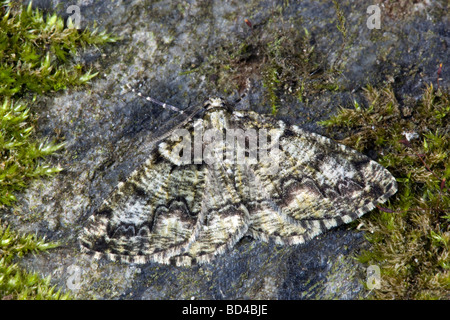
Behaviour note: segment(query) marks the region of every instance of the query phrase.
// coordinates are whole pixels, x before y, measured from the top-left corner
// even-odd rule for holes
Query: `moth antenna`
[[[149,96],[146,96],[144,95],[140,92],[133,88],[128,84],[126,84],[127,88],[131,90],[134,93],[148,101],[149,101],[158,105],[165,109],[167,109],[166,108],[179,113],[183,115],[184,111],[174,106],[160,101]]]

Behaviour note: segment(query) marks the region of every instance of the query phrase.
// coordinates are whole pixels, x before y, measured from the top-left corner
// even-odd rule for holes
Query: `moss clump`
[[[301,27],[302,23],[301,18],[297,17],[285,18],[282,13],[286,8],[280,6],[267,21],[261,21],[257,24],[253,24],[247,18],[242,23],[245,30],[235,42],[230,41],[217,47],[215,51],[206,57],[201,65],[187,71],[183,73],[197,72],[205,75],[213,85],[225,93],[236,91],[240,94],[248,88],[248,79],[261,81],[265,89],[265,95],[274,115],[277,111],[283,96],[296,96],[300,102],[308,104],[311,98],[326,90],[336,90],[333,77],[335,72],[327,70],[325,57],[318,53],[315,49],[313,37],[307,29]]]
[[[40,176],[49,176],[60,171],[60,167],[52,167],[47,164],[41,162],[40,159],[52,154],[64,145],[50,142],[36,141],[30,138],[33,132],[33,126],[30,122],[30,109],[25,104],[15,103],[6,98],[0,108],[0,207],[6,205],[11,205],[16,199],[14,193],[21,190],[26,187],[29,181]]]
[[[66,60],[71,55],[76,54],[76,49],[81,46],[102,44],[117,40],[104,32],[91,31],[87,29],[81,32],[72,28],[66,28],[62,18],[50,14],[46,16],[39,10],[32,10],[31,1],[27,8],[9,1],[1,1],[0,6],[0,209],[5,209],[16,201],[15,192],[23,190],[34,178],[47,177],[59,172],[61,168],[52,166],[43,162],[43,158],[62,148],[63,144],[44,140],[39,142],[34,136],[34,116],[26,101],[33,95],[64,89],[69,86],[85,84],[98,73],[85,72],[82,65],[69,66]],[[50,279],[40,279],[36,274],[28,274],[12,262],[15,257],[20,257],[27,253],[51,249],[55,244],[46,243],[35,236],[19,235],[0,224],[0,297],[11,299],[50,299],[67,298],[49,286]]]
[[[450,176],[449,154],[450,146],[450,96],[448,92],[437,91],[430,85],[425,90],[421,100],[401,107],[396,98],[393,90],[389,87],[382,89],[366,88],[365,93],[369,106],[364,108],[355,102],[355,109],[341,109],[337,115],[320,123],[331,129],[345,129],[352,134],[340,141],[363,152],[375,151],[380,155],[378,161],[392,172],[398,181],[399,190],[386,207],[379,207],[379,211],[361,219],[362,229],[367,231],[366,236],[372,245],[371,249],[363,253],[359,258],[360,262],[378,265],[381,269],[381,289],[374,289],[373,297],[383,299],[449,299],[450,285],[450,201],[448,183]]]
[[[55,15],[48,15],[44,19],[44,14],[38,10],[32,10],[31,1],[26,9],[3,0],[0,10],[2,17],[0,21],[0,67],[0,96],[21,96],[26,91],[44,93],[52,90],[57,91],[71,85],[80,85],[84,84],[96,75],[88,71],[84,73],[81,64],[70,67],[58,63],[66,61],[67,57],[76,53],[76,49],[81,46],[102,44],[117,40],[104,32],[92,31],[88,29],[81,32],[73,28],[66,28],[63,19]]]
[[[267,96],[270,102],[272,113],[276,113],[280,104],[280,97],[284,94],[291,94],[297,97],[300,102],[306,101],[306,93],[310,94],[321,91],[323,85],[326,81],[322,74],[314,77],[314,74],[319,71],[320,67],[319,57],[311,43],[311,34],[305,29],[299,31],[294,28],[290,28],[286,31],[275,35],[274,39],[259,39],[255,46],[262,51],[255,54],[262,57],[264,63],[261,67],[261,72],[263,84],[267,91]]]
[[[341,59],[343,53],[348,41],[347,26],[347,21],[343,12],[340,7],[339,3],[337,0],[333,0],[334,8],[335,6],[336,16],[336,27],[341,34],[342,36],[342,42],[341,46],[337,52],[336,58],[333,63],[330,69],[335,71],[340,69],[340,65],[343,61]]]
[[[2,223],[0,221],[0,296],[2,300],[10,299],[44,299],[48,300],[59,299],[65,299],[70,298],[68,294],[61,294],[60,290],[56,291],[55,286],[50,286],[50,277],[42,279],[36,274],[23,271],[18,265],[13,263],[13,259],[17,257],[21,257],[29,253],[34,253],[47,250],[56,247],[57,243],[47,243],[44,239],[40,239],[34,235],[21,235],[12,231]]]

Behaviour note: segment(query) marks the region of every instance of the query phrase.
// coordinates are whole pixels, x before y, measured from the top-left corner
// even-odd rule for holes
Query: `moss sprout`
[[[218,47],[214,53],[205,58],[202,64],[183,72],[185,74],[192,72],[197,72],[205,75],[212,80],[213,84],[226,94],[235,91],[240,93],[246,89],[248,79],[261,81],[265,89],[266,98],[271,108],[272,113],[276,114],[283,96],[293,96],[303,103],[308,103],[310,97],[318,95],[322,91],[330,89],[334,90],[338,87],[334,84],[334,72],[327,72],[326,59],[315,50],[314,40],[310,32],[305,28],[298,28],[302,25],[301,18],[284,18],[279,10],[275,10],[270,19],[254,24],[247,19],[242,22],[247,30],[235,42],[228,42]]]
[[[68,299],[70,294],[62,294],[60,290],[56,290],[56,287],[50,285],[50,277],[43,279],[34,273],[29,273],[20,268],[17,263],[14,263],[14,259],[18,258],[30,253],[35,253],[48,250],[57,246],[57,243],[46,242],[45,239],[41,239],[34,235],[22,235],[10,230],[10,228],[0,221],[0,296],[2,300],[10,299],[44,299],[48,300],[59,299]]]

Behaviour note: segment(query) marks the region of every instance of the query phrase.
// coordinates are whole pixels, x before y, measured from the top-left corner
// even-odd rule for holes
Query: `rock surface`
[[[250,92],[236,105],[236,109],[249,109],[268,114],[271,110],[263,80],[249,60],[243,62],[240,77],[251,80],[251,87],[247,88],[230,80],[232,91],[221,84],[224,72],[214,58],[220,57],[220,48],[239,47],[239,43],[256,36],[277,39],[275,33],[283,34],[289,28],[308,30],[314,50],[320,54],[317,63],[324,73],[338,59],[343,40],[342,33],[336,28],[337,14],[332,1],[251,1],[244,3],[237,1],[79,1],[82,27],[96,22],[99,27],[122,37],[121,41],[101,49],[91,49],[80,54],[79,61],[101,71],[89,87],[78,90],[72,89],[41,99],[34,110],[39,116],[38,126],[39,134],[48,137],[63,137],[67,144],[65,150],[55,159],[65,170],[53,179],[39,181],[22,194],[13,214],[4,215],[17,230],[39,234],[61,243],[60,247],[45,254],[27,257],[22,262],[25,267],[44,276],[51,275],[54,282],[65,290],[71,290],[77,298],[122,299],[353,299],[366,297],[368,291],[364,286],[367,267],[356,262],[353,257],[367,245],[362,233],[348,226],[332,230],[301,246],[282,247],[245,238],[232,250],[216,259],[212,264],[183,268],[152,263],[144,265],[125,265],[104,260],[96,261],[80,253],[77,238],[86,220],[114,187],[145,160],[153,146],[151,141],[157,131],[174,124],[174,113],[150,104],[123,89],[128,84],[160,100],[183,108],[198,105],[209,96],[221,95],[233,102],[245,88]],[[348,38],[339,61],[343,72],[334,78],[339,90],[322,88],[302,101],[283,91],[277,116],[319,133],[326,133],[315,122],[328,118],[339,105],[350,106],[354,99],[362,103],[362,88],[369,84],[379,86],[391,83],[400,101],[419,98],[425,83],[436,83],[438,63],[444,63],[442,79],[449,79],[450,61],[448,48],[450,44],[448,2],[444,1],[418,1],[400,8],[383,6],[384,1],[375,1],[381,8],[381,30],[367,28],[367,8],[373,1],[338,1],[346,19]],[[34,6],[54,10],[63,15],[72,1],[34,1]],[[265,63],[256,57],[256,64]],[[252,29],[244,22],[248,18]]]

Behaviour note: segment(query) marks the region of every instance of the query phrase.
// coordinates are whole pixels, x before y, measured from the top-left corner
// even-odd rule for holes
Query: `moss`
[[[340,65],[342,62],[341,58],[345,48],[348,42],[347,29],[347,22],[344,14],[340,7],[339,3],[337,0],[333,0],[334,8],[335,6],[336,16],[336,27],[341,34],[342,36],[342,43],[340,48],[338,49],[336,57],[331,67],[331,71],[336,71],[340,69]]]
[[[71,27],[71,20],[66,27],[63,19],[53,14],[44,15],[40,10],[32,10],[31,1],[27,8],[9,1],[1,1],[0,6],[1,17],[0,22],[0,209],[4,209],[16,201],[15,193],[24,189],[31,181],[40,177],[49,177],[63,169],[45,163],[43,159],[62,148],[64,144],[46,140],[37,140],[34,133],[35,117],[33,113],[30,96],[61,90],[73,86],[85,84],[97,74],[79,64],[70,66],[67,62],[69,57],[75,55],[79,46],[98,45],[117,40],[106,33],[87,29],[81,32]],[[37,275],[27,273],[12,262],[14,257],[20,257],[27,253],[51,249],[55,244],[46,243],[35,236],[16,234],[6,227],[0,225],[0,234],[2,238],[0,245],[0,297],[11,299],[56,299],[69,297],[56,292],[49,284],[50,279],[41,279]]]
[[[193,67],[188,66],[181,74],[198,73],[206,76],[213,91],[217,88],[225,94],[236,92],[240,94],[248,88],[248,79],[259,81],[264,85],[266,99],[271,107],[272,113],[276,113],[284,96],[294,96],[301,102],[306,102],[326,90],[337,90],[334,78],[338,68],[328,69],[325,57],[315,50],[313,35],[306,29],[302,27],[301,17],[287,18],[283,16],[283,11],[287,7],[280,6],[267,21],[261,21],[255,25],[248,19],[241,21],[245,30],[236,41],[224,43],[204,57],[202,63]]]
[[[367,231],[366,236],[372,245],[371,249],[361,254],[359,260],[364,263],[378,265],[381,269],[381,288],[373,291],[373,298],[390,299],[430,299],[449,298],[450,280],[450,222],[449,207],[450,201],[448,183],[450,176],[449,156],[450,144],[450,127],[448,126],[450,114],[450,95],[429,85],[425,90],[421,100],[401,107],[396,98],[392,88],[377,89],[369,86],[365,90],[367,108],[355,102],[352,109],[341,109],[337,115],[320,123],[331,129],[345,129],[348,136],[340,141],[362,152],[376,152],[380,163],[391,171],[398,181],[399,190],[386,207],[379,207],[378,211],[361,220],[362,229]],[[404,101],[414,101],[412,98]]]
[[[50,176],[60,171],[60,167],[52,167],[40,161],[40,159],[53,153],[62,147],[64,144],[55,144],[51,142],[40,141],[36,141],[30,138],[33,132],[33,126],[30,120],[30,109],[25,104],[13,102],[6,97],[0,108],[0,150],[1,154],[0,189],[0,206],[10,205],[16,201],[15,192],[22,190],[26,187],[29,181],[35,178],[43,176]]]
[[[77,29],[65,27],[63,19],[55,15],[48,15],[44,19],[44,14],[38,10],[32,10],[31,1],[26,10],[13,4],[8,1],[4,1],[0,10],[3,11],[0,27],[2,31],[0,35],[0,96],[21,96],[27,92],[45,93],[51,91],[57,91],[72,85],[83,85],[96,75],[84,70],[83,66],[78,64],[71,67],[60,63],[66,61],[68,56],[75,55],[78,47],[84,47],[88,45],[99,45],[117,40],[104,32],[99,32],[95,29],[91,31],[86,29],[80,33]]]
[[[10,230],[10,228],[0,221],[0,296],[2,300],[21,299],[65,299],[69,298],[69,294],[62,294],[60,290],[56,290],[56,287],[50,285],[50,276],[42,280],[37,274],[26,272],[13,262],[15,258],[24,256],[25,254],[43,251],[56,247],[57,243],[50,243],[33,235],[21,235]]]

